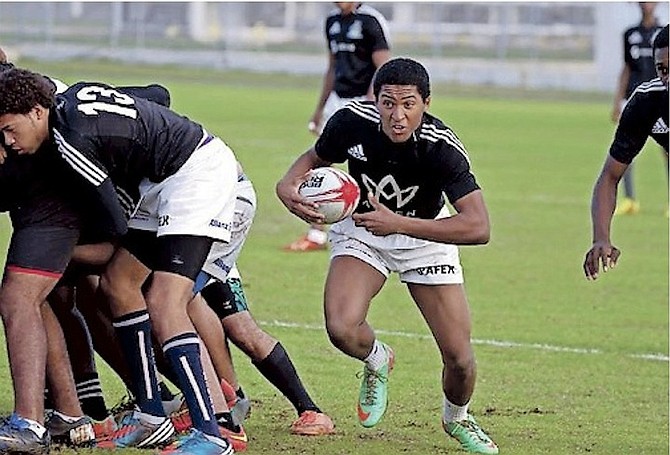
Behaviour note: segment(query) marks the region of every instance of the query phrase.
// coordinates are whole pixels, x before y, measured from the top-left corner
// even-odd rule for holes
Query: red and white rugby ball
[[[347,173],[341,170],[331,167],[320,167],[312,170],[307,180],[300,185],[299,189],[299,193],[304,197],[310,201],[318,204],[318,211],[325,216],[324,224],[329,224],[337,222],[351,215],[357,207],[360,197],[360,189],[356,181]]]

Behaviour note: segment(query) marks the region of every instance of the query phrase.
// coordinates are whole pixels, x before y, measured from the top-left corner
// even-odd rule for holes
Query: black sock
[[[241,386],[235,391],[237,397],[241,399],[245,399],[246,397],[246,396]]]
[[[312,410],[317,412],[321,412],[312,400],[305,389],[299,378],[295,368],[282,345],[278,342],[268,356],[264,359],[254,364],[263,375],[267,379],[292,403],[299,415],[308,410]]]
[[[92,373],[84,374],[77,378],[76,383],[76,392],[81,405],[82,410],[84,414],[98,421],[104,420],[109,415],[104,398],[98,374],[94,372]]]
[[[175,397],[175,396],[165,383],[161,380],[158,385],[160,390],[161,400],[164,401],[172,401]]]
[[[240,426],[235,424],[233,421],[232,415],[230,411],[220,413],[215,413],[215,417],[219,426],[222,426],[227,429],[235,433],[241,432]]]

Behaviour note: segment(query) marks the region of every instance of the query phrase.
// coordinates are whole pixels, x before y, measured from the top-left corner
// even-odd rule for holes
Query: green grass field
[[[436,86],[431,110],[454,128],[468,149],[492,217],[492,238],[489,246],[461,248],[473,321],[473,335],[478,363],[478,381],[471,409],[506,454],[668,454],[668,255],[667,182],[659,148],[650,144],[636,162],[635,177],[642,210],[637,216],[616,218],[612,238],[623,254],[618,267],[591,284],[584,279],[580,266],[591,241],[589,205],[592,186],[604,159],[613,130],[609,117],[609,97],[585,94],[538,94]],[[328,261],[328,253],[290,254],[279,249],[305,230],[304,224],[285,210],[274,195],[274,185],[295,157],[312,144],[306,126],[318,94],[319,78],[191,71],[180,68],[121,68],[104,62],[92,64],[23,62],[70,83],[80,79],[103,80],[115,84],[161,82],[171,88],[174,109],[202,123],[232,146],[255,185],[260,199],[256,220],[239,262],[254,315],[262,326],[284,343],[314,399],[336,421],[337,435],[325,438],[299,438],[287,433],[294,416],[291,407],[243,357],[234,352],[240,380],[254,403],[246,428],[250,437],[248,454],[453,454],[461,451],[441,430],[440,360],[433,340],[403,286],[393,277],[375,302],[369,316],[381,339],[394,347],[398,359],[390,383],[390,402],[386,417],[375,429],[367,430],[358,425],[355,412],[360,364],[332,348],[322,327],[322,287]],[[12,411],[12,392],[5,355],[0,356],[0,414]],[[125,391],[101,364],[108,403],[113,404]],[[9,236],[9,223],[3,218],[2,242]]]

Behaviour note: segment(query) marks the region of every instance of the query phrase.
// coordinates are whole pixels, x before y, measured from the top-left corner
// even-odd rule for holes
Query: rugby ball
[[[322,167],[311,170],[308,179],[299,186],[299,194],[318,205],[318,211],[325,216],[324,224],[331,224],[339,221],[351,215],[358,205],[360,196],[360,189],[357,183],[347,172],[331,167]]]

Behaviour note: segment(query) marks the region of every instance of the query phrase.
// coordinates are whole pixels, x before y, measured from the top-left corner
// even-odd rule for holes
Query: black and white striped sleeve
[[[127,231],[127,220],[126,215],[117,195],[116,189],[104,165],[96,158],[95,147],[91,140],[71,131],[53,129],[54,138],[59,152],[63,159],[93,188],[96,193],[96,197],[108,215],[109,219],[105,220],[112,235],[124,235]]]

